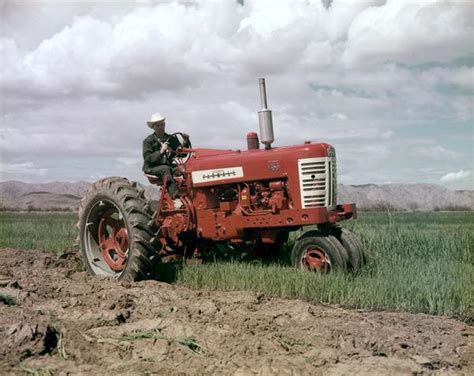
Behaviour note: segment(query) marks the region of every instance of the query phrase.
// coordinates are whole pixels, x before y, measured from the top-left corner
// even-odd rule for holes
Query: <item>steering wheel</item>
[[[184,164],[188,161],[191,156],[192,152],[183,152],[179,150],[183,148],[184,148],[185,140],[182,133],[180,132],[176,132],[172,134],[171,133],[170,138],[174,136],[177,141],[178,141],[179,145],[176,145],[172,151],[170,152],[169,156],[173,164],[179,166]],[[190,140],[188,138],[188,144],[185,148],[192,148],[192,145]]]

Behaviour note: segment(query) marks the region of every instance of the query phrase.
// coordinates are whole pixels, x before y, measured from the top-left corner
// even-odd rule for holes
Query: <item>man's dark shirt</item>
[[[175,151],[177,147],[181,146],[181,145],[178,139],[175,135],[169,135],[165,133],[160,137],[155,134],[157,133],[152,133],[144,139],[143,144],[143,156],[144,162],[143,167],[143,171],[161,165],[171,165],[171,160],[167,157],[166,153],[162,155],[160,152],[162,144],[167,141],[171,150]]]

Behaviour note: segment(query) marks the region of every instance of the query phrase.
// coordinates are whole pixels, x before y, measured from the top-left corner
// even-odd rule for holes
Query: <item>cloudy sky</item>
[[[141,172],[141,142],[150,132],[145,121],[156,111],[167,115],[167,132],[182,131],[191,134],[193,146],[210,148],[246,148],[246,132],[258,129],[257,113],[259,106],[258,77],[266,77],[269,107],[273,110],[276,146],[299,144],[306,140],[329,142],[336,147],[340,182],[348,184],[383,183],[436,183],[455,189],[473,189],[474,6],[472,1],[345,1],[341,0],[273,1],[20,1],[0,0],[0,77],[1,99],[0,144],[1,180],[19,180],[32,182],[92,180],[109,175],[121,175],[144,182]]]

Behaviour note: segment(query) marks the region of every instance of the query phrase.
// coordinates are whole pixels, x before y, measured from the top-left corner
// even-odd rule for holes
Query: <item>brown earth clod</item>
[[[0,291],[17,298],[19,305],[0,304],[0,369],[6,373],[23,373],[27,370],[46,370],[53,374],[64,374],[73,371],[80,374],[119,373],[269,375],[291,374],[312,375],[366,374],[429,374],[433,373],[474,374],[473,327],[451,318],[417,314],[352,310],[334,306],[313,304],[298,300],[286,300],[249,292],[199,291],[155,281],[123,283],[107,278],[94,278],[77,268],[80,258],[75,249],[58,254],[35,251],[0,249]]]

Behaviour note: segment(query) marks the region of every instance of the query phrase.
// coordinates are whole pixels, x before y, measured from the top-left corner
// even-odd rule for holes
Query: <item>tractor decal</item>
[[[192,172],[192,178],[194,185],[198,185],[201,183],[205,183],[213,181],[228,179],[240,178],[244,177],[243,168],[241,167],[231,167],[229,168],[216,169],[208,170],[204,170],[196,171]]]

